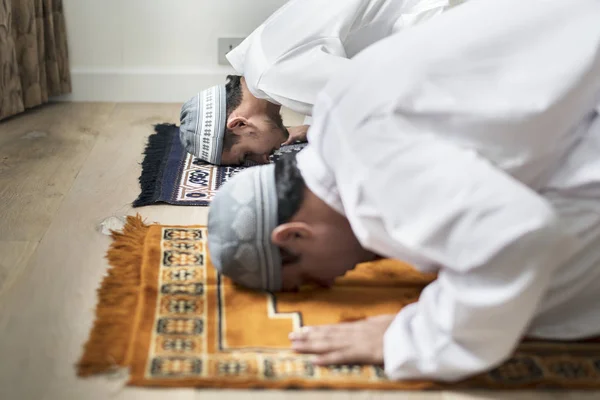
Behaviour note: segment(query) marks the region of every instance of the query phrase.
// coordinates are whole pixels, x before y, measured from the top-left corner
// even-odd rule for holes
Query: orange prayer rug
[[[380,314],[397,312],[404,306],[417,300],[420,292],[434,277],[421,275],[405,264],[388,260],[360,265],[328,290],[318,289],[275,295],[244,290],[218,274],[211,264],[207,250],[205,227],[145,225],[139,217],[130,217],[122,233],[113,233],[113,242],[107,256],[112,267],[100,288],[95,322],[77,369],[79,377],[105,373],[121,367],[129,368],[130,385],[165,387],[388,389],[393,390],[418,390],[480,388],[489,389],[524,389],[539,388],[600,389],[600,342],[561,343],[528,341],[523,343],[506,363],[492,371],[452,385],[426,381],[393,382],[386,379],[381,366],[356,366],[314,367],[309,356],[299,355],[289,349],[288,333],[302,326],[341,322]]]

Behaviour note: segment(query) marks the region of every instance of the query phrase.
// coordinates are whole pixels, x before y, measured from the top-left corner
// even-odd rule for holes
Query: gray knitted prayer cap
[[[213,164],[219,165],[221,161],[221,155],[223,147],[223,141],[226,125],[226,90],[225,85],[218,85],[200,92],[189,100],[182,106],[180,118],[180,139],[186,151],[206,162]]]
[[[275,184],[275,164],[269,164],[245,169],[225,183],[216,194],[209,209],[208,224],[208,246],[212,263],[218,271],[240,285],[253,289],[275,292],[281,290],[281,271],[282,263],[279,248],[272,243],[271,234],[277,225],[277,198]]]

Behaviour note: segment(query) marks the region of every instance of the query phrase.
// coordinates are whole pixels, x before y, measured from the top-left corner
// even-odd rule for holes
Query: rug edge
[[[142,170],[139,178],[140,190],[140,194],[132,204],[134,208],[151,205],[155,203],[160,194],[157,190],[164,167],[165,161],[171,149],[171,129],[177,128],[177,124],[165,123],[154,125],[154,133],[149,136],[144,153],[144,158],[142,162]]]
[[[83,377],[110,372],[122,368],[127,367],[126,362],[131,340],[135,318],[132,318],[137,308],[142,280],[141,276],[144,242],[150,226],[145,224],[139,214],[134,217],[129,215],[122,232],[111,231],[113,241],[106,256],[110,266],[97,292],[98,298],[95,311],[95,319],[87,340],[83,347],[83,353],[76,365],[77,375]]]

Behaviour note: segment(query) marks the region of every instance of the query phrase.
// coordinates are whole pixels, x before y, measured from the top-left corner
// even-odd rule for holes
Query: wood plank
[[[0,122],[0,149],[7,143],[14,140],[15,138],[25,134],[30,131],[42,130],[50,125],[50,123],[56,120],[56,115],[69,106],[62,103],[50,103],[27,110],[22,113],[9,118]]]
[[[49,110],[41,110],[32,116],[32,122],[27,118],[18,117],[10,121],[11,126],[21,121],[25,122],[21,127],[9,126],[0,136],[4,139],[0,151],[0,216],[0,240],[25,241],[39,241],[49,225],[95,142],[98,134],[98,127],[105,123],[114,108],[113,104],[88,104],[66,105],[49,105]]]
[[[1,301],[3,294],[7,292],[27,264],[38,244],[37,242],[23,241],[0,241],[0,301]]]

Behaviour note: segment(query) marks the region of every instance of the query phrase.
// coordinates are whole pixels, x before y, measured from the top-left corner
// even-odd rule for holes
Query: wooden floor
[[[159,390],[143,390],[124,387],[124,377],[77,379],[73,368],[91,326],[96,299],[95,291],[108,266],[104,257],[110,239],[102,234],[101,223],[108,218],[132,215],[137,211],[148,220],[168,224],[204,224],[208,209],[200,207],[155,206],[132,210],[130,204],[137,195],[141,156],[146,139],[155,123],[178,120],[179,104],[50,104],[0,123],[0,400],[38,400],[162,399],[177,400],[308,398],[361,400],[368,399],[583,399],[600,398],[600,393],[468,393],[436,392],[432,393],[318,392]]]

